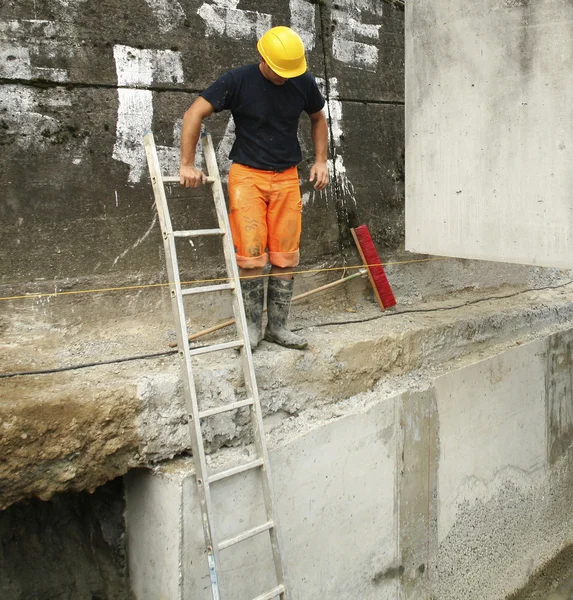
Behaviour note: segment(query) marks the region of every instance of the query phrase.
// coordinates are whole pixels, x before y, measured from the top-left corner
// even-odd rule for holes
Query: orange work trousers
[[[299,249],[302,219],[302,206],[297,167],[292,167],[282,172],[260,170],[239,164],[233,163],[229,172],[228,182],[230,222],[238,266],[246,269],[264,267],[268,260],[272,265],[285,268],[298,266],[299,261]]]

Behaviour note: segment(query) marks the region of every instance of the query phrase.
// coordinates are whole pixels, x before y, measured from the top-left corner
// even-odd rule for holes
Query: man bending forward
[[[250,276],[241,283],[251,347],[254,351],[262,338],[262,320],[264,296],[264,278],[260,276],[268,260],[272,265],[267,290],[268,324],[264,336],[266,340],[291,348],[306,349],[307,342],[286,327],[293,290],[293,269],[298,265],[302,207],[297,167],[302,155],[297,135],[299,118],[303,110],[309,114],[316,159],[309,174],[316,190],[322,190],[328,185],[327,154],[327,123],[322,109],[325,102],[312,75],[307,70],[303,42],[294,31],[286,27],[274,27],[265,33],[256,46],[261,57],[260,63],[240,67],[229,71],[207,88],[185,113],[181,141],[181,185],[194,188],[206,180],[206,175],[194,167],[196,146],[199,138],[202,120],[215,112],[230,110],[235,122],[236,139],[229,156],[233,160],[228,179],[230,222],[240,276]]]

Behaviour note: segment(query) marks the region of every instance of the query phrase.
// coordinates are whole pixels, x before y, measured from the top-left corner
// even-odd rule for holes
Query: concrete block
[[[321,408],[310,408],[274,427],[269,436],[274,483],[284,541],[286,562],[295,598],[397,598],[412,600],[435,597],[443,600],[503,598],[523,585],[534,571],[573,541],[571,445],[551,458],[547,436],[556,391],[566,383],[565,369],[555,369],[565,353],[556,353],[557,336],[553,335],[500,350],[495,356],[478,362],[468,359],[460,368],[437,377],[407,378],[401,392],[383,383],[371,392]],[[153,555],[145,550],[145,541],[168,531],[170,545],[179,544],[180,552],[173,551],[164,576],[183,577],[183,598],[208,598],[208,580],[192,466],[192,462],[168,464],[157,471],[132,473],[128,487],[128,533],[131,546],[137,549],[130,562],[130,571],[140,590],[146,588],[150,579],[160,590],[162,577],[153,566]],[[214,491],[219,536],[226,537],[263,520],[260,492],[252,473],[226,482]],[[268,546],[259,540],[236,553],[224,557],[222,584],[230,596],[250,597],[272,585]],[[161,501],[156,505],[139,479],[172,489],[174,472],[183,498],[171,493],[170,502],[184,507],[162,514]],[[248,459],[245,451],[232,450],[210,456],[213,466]],[[182,513],[184,521],[179,530],[172,524]],[[178,573],[178,562],[191,567]],[[147,510],[158,518],[145,519]],[[143,593],[138,600],[154,597]]]
[[[394,480],[395,468],[394,405],[389,402],[376,405],[362,414],[354,414],[321,424],[271,451],[274,486],[282,528],[286,565],[292,588],[292,597],[301,600],[321,597],[380,599],[396,597],[398,570],[395,564]],[[180,463],[174,470],[130,473],[127,487],[127,520],[131,575],[137,600],[158,599],[163,585],[174,587],[182,563],[183,596],[175,595],[169,598],[209,598],[209,587],[199,509],[191,463]],[[255,543],[242,545],[221,553],[223,589],[233,598],[253,597],[272,585],[269,545],[257,537]],[[262,520],[262,500],[254,473],[213,485],[214,502],[219,516],[217,534],[219,541]],[[165,562],[159,569],[156,563],[160,551]]]
[[[553,556],[572,542],[573,530],[569,507],[572,500],[571,446],[552,466],[548,459],[547,438],[550,397],[546,390],[546,376],[548,365],[548,337],[507,350],[494,357],[438,378],[435,383],[439,416],[440,460],[439,468],[438,519],[439,546],[433,560],[432,591],[441,600],[454,600],[471,596],[476,600],[503,598],[525,584],[529,577]]]
[[[571,70],[573,5],[564,1],[543,0],[532,3],[489,0],[483,5],[458,1],[406,2],[407,32],[406,60],[407,64],[407,191],[406,248],[411,251],[440,255],[567,268],[573,267],[573,216],[570,205],[571,159],[567,150],[572,144],[573,107],[567,100],[573,93],[573,83],[562,74]]]

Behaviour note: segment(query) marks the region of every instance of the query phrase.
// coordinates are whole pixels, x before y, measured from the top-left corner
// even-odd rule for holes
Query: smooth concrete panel
[[[406,116],[406,170],[408,174],[406,198],[406,250],[430,254],[568,268],[573,267],[573,204],[570,197],[573,186],[573,80],[566,75],[573,69],[573,5],[567,0],[486,0],[477,4],[460,0],[406,1]]]
[[[336,598],[342,600],[393,600],[396,596],[397,585],[395,556],[396,536],[394,528],[396,443],[394,432],[394,399],[374,406],[365,413],[348,416],[329,423],[298,440],[275,451],[272,456],[275,484],[294,597],[300,600],[315,598]]]
[[[507,480],[517,486],[528,485],[547,468],[545,396],[546,341],[538,340],[438,378],[435,383],[440,424],[439,485],[439,518],[438,533],[440,542],[449,534],[462,505],[488,500]]]
[[[395,559],[397,544],[395,528],[395,475],[396,449],[394,431],[394,400],[373,406],[366,412],[329,421],[271,452],[274,486],[282,528],[285,561],[293,599],[335,598],[339,600],[394,600],[397,594],[399,569]],[[183,597],[204,600],[211,598],[192,460],[170,467],[170,473],[136,473],[128,482],[128,512],[136,511],[128,517],[130,556],[130,572],[138,600],[157,600],[162,583],[169,589],[176,585],[174,581],[181,560]],[[268,590],[273,582],[267,534],[221,553],[223,598],[251,598]],[[216,539],[220,540],[262,522],[261,497],[252,473],[212,487],[217,519]],[[169,564],[156,564],[159,543],[167,550],[161,559]],[[178,487],[173,485],[174,469],[181,483],[182,496],[178,496]],[[182,536],[178,529],[183,514]]]
[[[141,469],[131,471],[126,480],[126,524],[129,568],[132,587],[136,600],[150,599],[161,600],[182,600],[181,558],[182,536],[182,479],[179,474],[155,473]]]

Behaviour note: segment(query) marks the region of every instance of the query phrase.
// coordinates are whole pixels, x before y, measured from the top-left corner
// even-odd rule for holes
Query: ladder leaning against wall
[[[144,138],[144,145],[163,238],[178,347],[178,353],[181,363],[186,404],[188,412],[192,451],[194,459],[213,600],[237,600],[233,598],[222,598],[219,581],[221,572],[220,553],[256,535],[269,532],[277,586],[252,600],[288,599],[281,551],[281,542],[273,494],[269,460],[257,387],[238,272],[222,186],[211,136],[207,134],[202,137],[202,146],[208,173],[207,183],[212,189],[219,227],[212,229],[173,231],[164,184],[179,183],[179,176],[162,176],[153,135],[150,131]],[[217,540],[217,527],[213,524],[214,510],[210,488],[219,481],[253,469],[260,471],[267,521],[230,539]],[[249,406],[257,455],[256,459],[239,466],[216,473],[208,473],[201,424],[202,420],[208,417]],[[201,411],[193,374],[192,356],[239,348],[248,399]],[[190,349],[183,299],[187,295],[208,293],[228,289],[233,295],[233,309],[238,335],[236,340],[195,349]],[[193,238],[200,236],[222,236],[228,283],[199,287],[182,288],[174,238]]]

